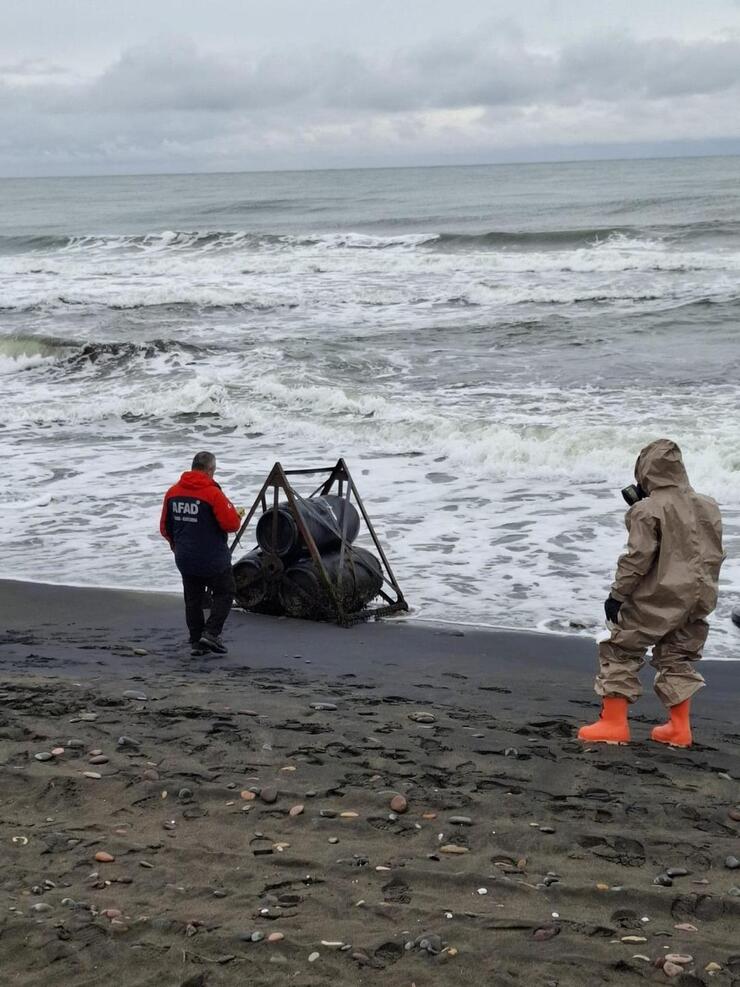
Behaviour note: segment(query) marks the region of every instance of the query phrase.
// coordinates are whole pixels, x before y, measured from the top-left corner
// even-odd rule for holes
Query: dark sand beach
[[[696,745],[690,752],[664,749],[646,740],[661,711],[650,690],[634,712],[632,746],[583,748],[575,739],[576,726],[594,714],[592,643],[584,639],[392,621],[348,629],[234,613],[227,626],[229,657],[193,660],[185,647],[180,598],[174,596],[1,582],[0,587],[0,845],[2,849],[0,940],[1,983],[27,987],[279,985],[451,985],[740,984],[740,874],[739,749],[740,664],[706,662],[707,689],[696,700]]]

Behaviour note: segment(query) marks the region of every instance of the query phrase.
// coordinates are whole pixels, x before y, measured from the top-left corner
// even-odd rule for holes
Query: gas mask
[[[621,492],[623,497],[627,504],[631,507],[641,500],[648,496],[647,492],[638,484],[632,484],[624,488]]]

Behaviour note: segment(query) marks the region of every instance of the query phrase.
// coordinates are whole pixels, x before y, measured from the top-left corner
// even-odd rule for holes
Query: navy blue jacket
[[[207,578],[221,573],[232,565],[227,543],[227,533],[236,532],[240,526],[239,514],[214,480],[201,470],[183,472],[179,482],[169,489],[164,498],[160,522],[160,532],[174,550],[177,568],[185,576]]]

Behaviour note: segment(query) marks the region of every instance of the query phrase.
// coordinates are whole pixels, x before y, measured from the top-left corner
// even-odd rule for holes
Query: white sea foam
[[[726,326],[704,338],[703,323],[738,299],[739,250],[634,235],[516,250],[504,242],[468,239],[459,250],[435,233],[384,236],[356,233],[266,235],[168,231],[145,236],[76,237],[0,257],[0,371],[3,377],[3,441],[9,451],[0,490],[5,506],[3,572],[50,580],[110,584],[113,557],[117,580],[131,586],[177,588],[172,562],[157,533],[159,497],[198,446],[216,448],[225,485],[236,501],[249,502],[275,459],[300,467],[347,456],[416,615],[565,631],[573,620],[595,635],[601,625],[601,607],[624,536],[619,488],[630,480],[636,453],[644,443],[664,433],[680,440],[694,484],[719,499],[726,515],[730,553],[709,654],[730,655],[734,632],[726,620],[732,593],[740,584],[736,547],[740,531],[740,421]],[[673,314],[702,302],[697,316]]]

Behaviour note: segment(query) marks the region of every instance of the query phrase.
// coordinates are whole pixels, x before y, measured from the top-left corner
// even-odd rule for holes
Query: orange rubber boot
[[[692,734],[690,722],[690,699],[669,708],[670,718],[668,723],[654,728],[651,735],[653,741],[677,747],[685,748],[692,746]]]
[[[626,743],[630,742],[630,730],[627,717],[628,701],[621,697],[604,697],[602,703],[602,709],[599,721],[583,727],[579,730],[578,739],[590,742],[599,742],[615,744]]]

